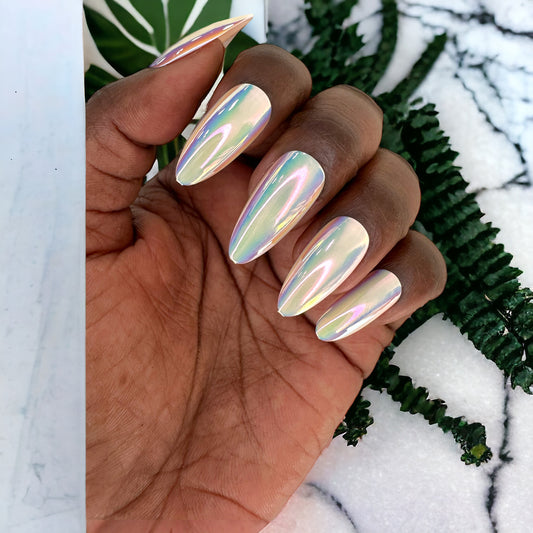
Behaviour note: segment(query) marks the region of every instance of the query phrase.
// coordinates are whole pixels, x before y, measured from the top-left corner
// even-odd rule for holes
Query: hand
[[[398,326],[415,310],[443,290],[445,279],[445,265],[435,246],[423,236],[409,229],[419,209],[419,184],[411,167],[401,157],[380,148],[382,113],[370,98],[349,86],[333,87],[310,99],[310,75],[300,61],[275,46],[258,46],[243,53],[224,77],[211,100],[211,105],[236,84],[250,82],[266,91],[272,103],[272,116],[266,129],[241,158],[207,181],[186,188],[175,182],[175,161],[142,187],[143,178],[153,164],[156,146],[170,141],[183,130],[216,79],[222,65],[223,48],[217,41],[163,68],[145,70],[102,89],[87,104],[87,518],[145,520],[137,522],[91,522],[105,531],[257,531],[277,515],[316,461]],[[245,265],[236,265],[227,257],[231,232],[253,188],[275,159],[291,150],[301,150],[313,156],[325,170],[325,185],[317,201],[290,233],[266,254]],[[336,292],[301,316],[286,318],[277,313],[277,299],[284,278],[304,247],[327,221],[342,214],[360,221],[369,233],[369,249],[361,263]],[[377,267],[394,272],[403,286],[400,300],[371,324],[336,343],[317,340],[314,324],[330,305]]]

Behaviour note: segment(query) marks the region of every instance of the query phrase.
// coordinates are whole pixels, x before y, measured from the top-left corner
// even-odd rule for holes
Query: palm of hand
[[[251,519],[262,525],[276,515],[327,444],[369,369],[353,363],[358,346],[364,346],[365,358],[373,362],[392,334],[385,327],[367,328],[351,340],[354,349],[349,358],[334,345],[318,341],[312,324],[305,317],[283,318],[275,312],[280,283],[268,254],[246,266],[231,263],[224,242],[247,193],[248,168],[236,162],[208,185],[190,188],[180,199],[164,185],[169,173],[165,171],[142,189],[134,210],[137,232],[136,242],[125,250],[93,257],[87,263],[87,421],[88,425],[87,464],[88,505],[106,511],[106,516],[163,517],[214,515],[228,519]],[[218,201],[213,207],[213,188],[217,191]],[[283,253],[283,240],[276,248]],[[114,343],[108,343],[112,331]]]

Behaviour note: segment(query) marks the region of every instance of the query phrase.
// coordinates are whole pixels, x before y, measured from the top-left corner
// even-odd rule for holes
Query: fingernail
[[[323,169],[313,157],[301,151],[292,151],[283,155],[275,162],[254,191],[240,216],[230,240],[229,253],[231,259],[236,263],[246,263],[258,257],[277,243],[296,224],[312,205],[322,190],[325,178]]]
[[[360,223],[352,218],[346,216],[342,216],[334,219],[324,226],[303,251],[290,271],[281,289],[278,301],[278,312],[284,316],[293,316],[303,313],[317,304],[330,294],[350,275],[360,262],[368,249],[369,241],[368,233]]]
[[[197,50],[207,44],[215,40],[219,39],[226,48],[240,30],[246,26],[254,16],[252,14],[228,19],[214,23],[195,32],[183,38],[165,52],[149,66],[155,68],[161,67],[169,64]]]
[[[240,155],[260,134],[268,122],[271,112],[271,104],[267,95],[259,88],[250,84],[241,84],[228,91],[206,115],[199,122],[184,146],[176,168],[176,180],[183,185],[193,185],[211,177]]]
[[[319,339],[326,341],[335,341],[351,335],[369,324],[396,303],[401,294],[401,283],[395,274],[383,269],[372,272],[354,289],[339,300],[319,319],[316,325],[316,333]]]

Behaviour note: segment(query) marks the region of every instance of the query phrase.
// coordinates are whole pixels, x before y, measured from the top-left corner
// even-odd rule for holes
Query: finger
[[[292,117],[287,129],[277,140],[263,158],[255,170],[250,183],[250,190],[254,190],[273,163],[288,151],[301,151],[312,156],[321,165],[326,177],[323,191],[314,211],[326,203],[351,179],[356,175],[358,170],[375,155],[381,140],[383,112],[368,95],[348,85],[341,85],[325,90],[309,100],[301,110]]]
[[[312,81],[309,71],[301,61],[283,49],[272,45],[259,45],[244,51],[239,55],[218,86],[209,102],[208,109],[212,107],[227,91],[242,83],[249,83],[261,88],[269,97],[272,107],[270,119],[267,125],[260,135],[244,152],[248,155],[254,157],[261,157],[285,128],[287,119],[308,100],[311,91]]]
[[[356,357],[364,357],[357,348],[369,339],[378,340],[383,347],[390,343],[395,331],[413,312],[438,295],[443,291],[446,280],[446,267],[442,255],[430,240],[418,232],[410,231],[378,265],[370,275],[333,303],[327,300],[308,312],[308,316],[316,325],[318,337],[324,340],[334,341],[347,353],[352,353]],[[373,281],[374,272],[385,272],[378,284]],[[391,288],[398,283],[401,287],[400,297]],[[366,368],[373,366],[367,364]]]
[[[390,251],[407,233],[416,218],[420,203],[420,193],[418,179],[411,166],[401,157],[387,150],[380,149],[371,161],[361,169],[356,180],[351,181],[321,212],[317,214],[302,232],[294,231],[270,252],[271,263],[280,279],[284,281],[279,300],[279,311],[285,316],[294,316],[306,311],[331,294],[340,294],[360,282]]]
[[[357,173],[360,167],[370,160],[377,151],[381,137],[382,113],[378,106],[365,94],[348,86],[339,86],[324,91],[312,99],[292,118],[288,128],[275,142],[256,168],[250,181],[251,196],[237,222],[230,244],[230,257],[237,263],[248,263],[274,246],[294,227],[305,224],[345,186]]]
[[[171,141],[184,129],[214,82],[220,70],[223,56],[223,46],[217,40],[198,51],[163,68],[147,69],[110,85],[95,94],[87,104],[87,142],[87,255],[121,249],[131,243],[133,232],[131,215],[129,207],[137,197],[143,178],[155,161],[155,146]]]
[[[309,73],[303,64],[288,53],[274,46],[265,45],[253,48],[241,54],[235,64],[223,79],[211,100],[210,107],[189,137],[176,164],[176,181],[182,185],[196,185],[213,177],[243,153],[254,154],[254,148],[263,142],[269,136],[278,135],[277,130],[291,113],[308,97],[311,85]]]

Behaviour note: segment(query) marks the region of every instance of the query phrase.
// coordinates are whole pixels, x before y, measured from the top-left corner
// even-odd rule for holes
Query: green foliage
[[[152,38],[151,43],[159,50],[163,50],[167,48],[172,40],[167,28],[163,3],[152,0],[130,0],[132,6],[144,19],[152,28],[151,34]],[[176,0],[169,1],[168,8],[170,13],[171,6],[176,4]],[[121,18],[117,16],[117,18],[124,25]],[[182,5],[185,0],[179,0]],[[127,30],[126,26],[123,27]]]
[[[88,27],[97,47],[104,58],[120,75],[127,76],[147,67],[157,57],[169,47],[183,37],[184,29],[194,7],[198,0],[168,0],[165,14],[165,0],[129,0],[129,9],[125,8],[114,0],[104,1],[118,21],[118,25],[90,7],[83,5]],[[201,28],[230,16],[231,0],[208,0],[186,33],[191,33]],[[87,100],[99,89],[117,79],[114,75],[92,64],[85,75],[85,94]],[[240,52],[257,44],[255,40],[241,32],[227,48],[224,65],[226,71]],[[157,156],[159,167],[163,168],[177,155],[184,139],[180,137],[158,149]]]
[[[199,15],[189,31],[190,34],[214,22],[229,18],[232,0],[208,0],[206,4]]]
[[[367,428],[373,423],[373,419],[370,415],[369,409],[370,405],[369,401],[364,399],[363,396],[359,395],[346,413],[344,421],[340,424],[335,433],[334,436],[342,435],[345,440],[350,444],[355,446],[358,441],[367,433]]]
[[[91,97],[95,92],[105,85],[111,83],[117,79],[106,71],[92,64],[85,74],[85,94],[87,99]]]
[[[457,326],[485,356],[496,364],[510,380],[513,389],[518,386],[530,394],[533,384],[533,361],[530,355],[533,333],[533,294],[529,289],[520,287],[517,277],[521,272],[509,265],[513,257],[504,251],[503,246],[492,242],[499,230],[480,220],[483,215],[473,195],[466,192],[467,183],[453,164],[456,156],[440,129],[434,106],[429,104],[412,110],[403,119],[401,135],[405,151],[418,174],[423,192],[421,209],[418,218],[422,231],[429,235],[444,255],[448,269],[448,283],[444,293],[439,300],[439,310]]]
[[[112,67],[123,76],[132,74],[145,67],[152,62],[155,56],[133,44],[131,40],[116,26],[101,14],[94,10],[85,6],[85,15],[88,26],[92,36],[96,43],[100,52]]]
[[[470,423],[463,417],[452,418],[446,414],[447,406],[443,400],[430,398],[426,387],[415,387],[410,377],[401,375],[398,367],[389,363],[396,347],[413,331],[434,315],[441,313],[455,324],[484,355],[495,363],[510,380],[512,387],[520,387],[529,394],[533,390],[533,294],[528,288],[521,288],[517,278],[521,271],[510,266],[511,257],[501,244],[493,243],[498,230],[490,224],[480,221],[483,215],[473,194],[466,192],[467,184],[454,162],[457,155],[451,148],[440,127],[434,105],[409,101],[414,91],[425,77],[445,46],[446,35],[438,35],[429,44],[409,74],[393,91],[381,95],[376,99],[385,114],[382,146],[403,155],[413,166],[420,179],[422,202],[420,213],[414,227],[431,238],[439,248],[446,261],[448,269],[448,281],[444,294],[418,311],[399,329],[391,346],[384,351],[373,373],[365,382],[364,387],[386,392],[399,404],[402,411],[421,415],[431,424],[436,424],[445,432],[450,432],[463,450],[461,459],[467,464],[479,465],[491,458],[492,453],[486,444],[486,429],[477,422]],[[368,92],[372,91],[383,74],[391,58],[396,44],[398,16],[395,0],[382,0],[382,33],[376,54],[359,57],[354,63],[353,56],[362,52],[363,40],[357,33],[357,24],[345,25],[345,19],[357,1],[334,3],[321,0],[310,0],[305,14],[319,40],[306,55],[299,54],[310,70],[315,84],[315,92],[335,84],[348,83]],[[343,435],[349,444],[355,445],[372,422],[368,401],[358,397],[334,435]],[[329,27],[325,20],[335,21]]]
[[[105,0],[107,5],[115,16],[121,23],[125,30],[135,38],[144,43],[150,45],[155,45],[153,37],[153,33],[149,33],[146,29],[129,11],[113,0]]]

